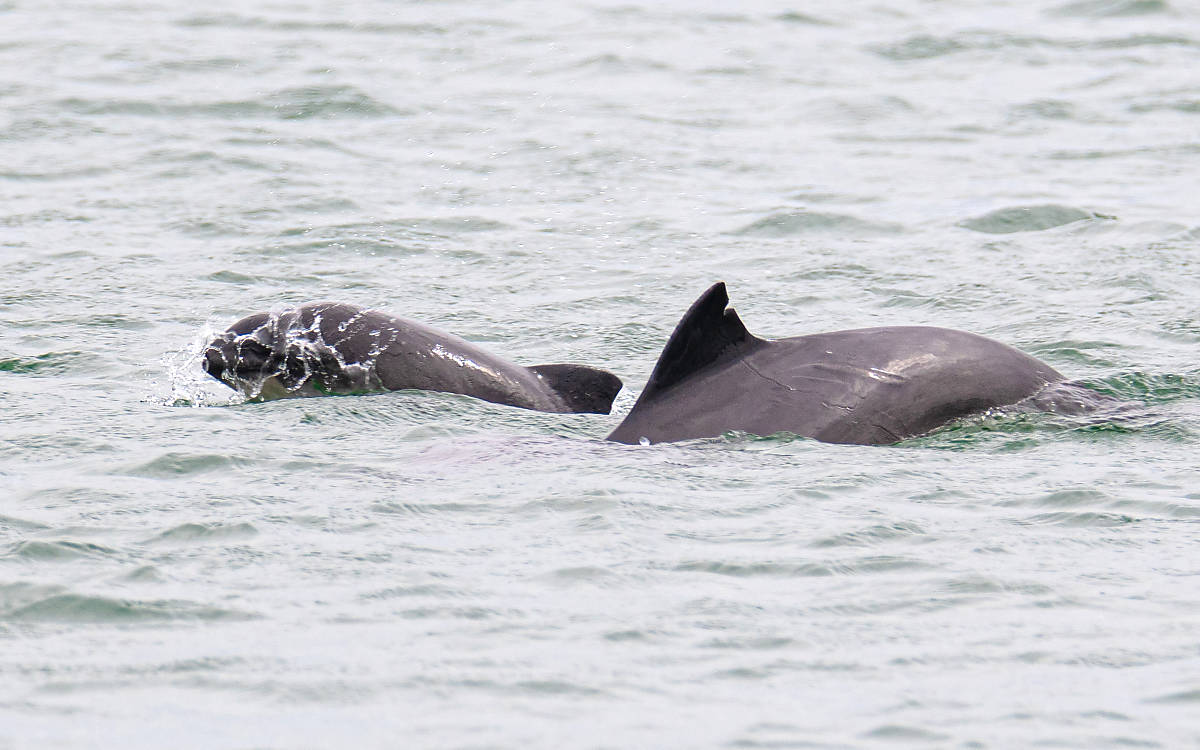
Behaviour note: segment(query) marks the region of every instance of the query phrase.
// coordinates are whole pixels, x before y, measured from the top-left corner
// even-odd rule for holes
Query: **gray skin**
[[[621,443],[666,442],[744,432],[763,436],[786,432],[826,442],[849,444],[888,444],[924,434],[958,418],[1026,401],[1035,408],[1080,414],[1107,397],[1063,382],[1063,375],[1038,360],[1001,343],[966,332],[930,327],[884,327],[823,333],[771,341],[752,336],[730,308],[724,284],[717,283],[696,302],[678,325],[632,411],[607,439]]]
[[[411,389],[463,394],[496,403],[555,413],[580,412],[608,413],[622,382],[609,372],[580,365],[562,364],[524,367],[505,360],[458,337],[409,320],[347,304],[326,302],[308,304],[278,313],[256,313],[237,322],[207,345],[202,365],[207,373],[252,399],[261,400],[285,397]]]

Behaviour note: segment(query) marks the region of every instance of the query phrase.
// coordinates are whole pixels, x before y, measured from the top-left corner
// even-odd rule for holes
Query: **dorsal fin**
[[[708,289],[689,309],[678,324],[661,354],[642,394],[641,399],[671,387],[697,372],[738,355],[764,342],[749,333],[734,310],[727,309],[728,297],[724,282],[718,282]]]
[[[622,381],[616,376],[604,370],[576,364],[549,364],[531,366],[527,368],[544,380],[563,400],[571,412],[608,414],[611,410],[612,402],[622,387]]]

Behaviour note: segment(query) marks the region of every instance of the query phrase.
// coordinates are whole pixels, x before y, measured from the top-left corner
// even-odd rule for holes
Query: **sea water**
[[[887,0],[841,3],[591,2],[211,2],[0,2],[0,748],[843,748],[1190,747],[1200,743],[1200,239],[1200,9],[1185,0]],[[1093,388],[1139,405],[1120,421],[995,412],[892,447],[834,446],[798,438],[739,436],[635,447],[603,441],[630,408],[679,316],[718,279],[752,333],[770,338],[873,325],[920,324],[966,329],[1014,345]],[[519,363],[575,362],[608,368],[626,381],[611,415],[547,415],[445,394],[408,392],[248,403],[199,370],[203,342],[243,315],[325,298],[375,307],[452,332]]]

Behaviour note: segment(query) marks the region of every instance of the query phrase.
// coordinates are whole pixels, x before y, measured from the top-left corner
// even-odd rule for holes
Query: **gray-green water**
[[[1190,747],[1200,742],[1200,368],[1200,217],[1200,11],[1184,0],[816,3],[458,2],[4,2],[0,13],[0,748]],[[698,293],[721,278],[750,329],[767,337],[879,324],[929,324],[973,330],[1017,346],[1097,388],[1147,405],[1120,424],[1037,415],[985,417],[891,448],[738,437],[642,448],[602,442],[632,403],[673,325]],[[198,370],[199,343],[245,313],[318,298],[376,306],[454,332],[522,363],[574,361],[609,367],[627,382],[612,416],[545,415],[446,395],[404,393],[244,404]]]

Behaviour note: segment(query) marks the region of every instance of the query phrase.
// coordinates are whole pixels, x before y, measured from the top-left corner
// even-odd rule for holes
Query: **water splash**
[[[210,322],[206,322],[185,345],[178,349],[164,353],[159,359],[158,363],[165,378],[165,383],[156,378],[150,381],[154,393],[145,400],[169,406],[192,407],[226,406],[244,402],[246,398],[241,394],[217,385],[201,368],[203,354],[209,343],[220,331]]]

